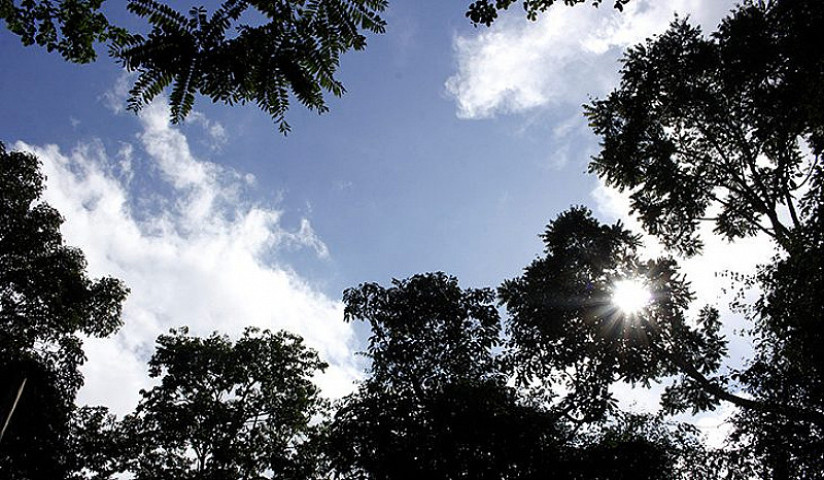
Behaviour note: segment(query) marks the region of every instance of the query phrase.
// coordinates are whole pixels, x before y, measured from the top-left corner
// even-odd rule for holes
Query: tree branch
[[[13,415],[20,399],[28,378],[24,378],[21,383],[14,401],[10,410],[7,416],[3,426],[2,431],[0,431],[0,442],[2,439]]]
[[[685,360],[679,349],[673,346],[671,352],[658,346],[654,342],[650,342],[651,346],[660,354],[677,366],[683,373],[697,382],[703,390],[720,400],[726,401],[742,408],[777,414],[789,419],[801,422],[812,423],[824,429],[824,412],[801,408],[790,405],[770,403],[749,399],[733,394],[704,376],[694,365]],[[654,332],[659,332],[648,320],[644,319],[644,323]]]

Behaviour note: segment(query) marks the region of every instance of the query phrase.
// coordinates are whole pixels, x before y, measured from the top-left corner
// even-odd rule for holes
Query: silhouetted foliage
[[[216,334],[203,338],[188,336],[186,328],[158,337],[156,351],[149,363],[150,376],[159,379],[159,385],[141,393],[142,398],[135,412],[123,419],[121,427],[127,444],[121,468],[138,480],[256,478],[299,479],[313,478],[322,465],[317,454],[317,434],[323,425],[311,423],[314,416],[324,413],[325,404],[311,378],[326,367],[312,350],[305,347],[299,337],[283,332],[274,333],[248,328],[237,342]]]
[[[35,44],[45,47],[49,52],[56,51],[67,61],[79,63],[87,63],[96,60],[95,44],[124,38],[127,32],[111,25],[105,15],[100,11],[104,0],[48,0],[26,1],[0,0],[0,19],[4,20],[9,31],[19,36],[23,44],[27,46]]]
[[[73,405],[72,399],[65,399],[60,388],[60,380],[57,372],[53,371],[50,365],[45,365],[35,359],[18,356],[11,361],[5,354],[0,365],[2,416],[1,422],[5,422],[20,391],[20,397],[0,444],[0,468],[3,478],[14,479],[41,479],[64,478],[70,469],[67,443],[69,435],[69,423]]]
[[[587,105],[587,115],[603,146],[589,167],[610,185],[627,191],[645,229],[680,254],[700,254],[699,221],[714,221],[716,235],[732,240],[763,233],[777,243],[776,256],[753,277],[731,277],[742,286],[760,289],[756,303],[741,295],[733,304],[753,321],[754,356],[742,368],[719,375],[727,351],[718,310],[707,306],[688,319],[692,296],[674,258],[642,259],[639,238],[619,224],[605,226],[580,206],[561,213],[543,232],[544,254],[497,290],[460,288],[456,278],[439,273],[417,275],[386,288],[370,282],[344,292],[345,320],[368,322],[372,332],[365,354],[372,366],[356,392],[342,400],[331,422],[310,376],[326,366],[293,335],[249,330],[236,342],[216,334],[202,340],[180,330],[160,337],[149,371],[160,383],[143,394],[138,410],[119,423],[102,408],[76,408],[72,402],[82,380],[77,367],[84,361],[79,334],[105,336],[116,330],[125,289],[115,279],[87,280],[82,253],[62,245],[59,214],[38,201],[43,185],[34,156],[0,150],[0,375],[3,415],[19,404],[0,444],[0,471],[10,478],[111,478],[123,472],[137,479],[310,478],[328,475],[347,478],[520,479],[821,478],[824,474],[824,333],[824,256],[822,91],[824,67],[820,1],[745,1],[708,38],[684,20],[625,54],[621,85],[607,98]],[[18,7],[6,0],[0,10],[14,32],[78,62],[93,59],[93,41],[118,38],[111,53],[141,74],[132,93],[135,110],[170,85],[173,119],[185,118],[197,92],[228,103],[254,100],[282,123],[290,91],[306,106],[323,110],[323,91],[343,92],[333,77],[340,53],[363,46],[360,30],[380,31],[383,2],[225,2],[213,15],[196,8],[187,16],[152,0],[132,0],[128,7],[154,27],[146,39],[103,28],[93,16],[74,45],[57,12],[72,8],[81,16],[98,10],[100,2],[27,2]],[[620,413],[610,390],[618,382],[643,385],[672,378],[663,395],[663,414],[711,409],[724,400],[738,407],[726,451],[710,451],[701,444],[696,429],[651,416]],[[650,302],[634,314],[618,310],[612,299],[617,280],[641,279],[650,291]],[[516,0],[474,2],[467,15],[475,22],[488,24]],[[226,33],[249,7],[272,22]],[[554,3],[549,0],[522,2],[530,18]],[[251,66],[253,82],[235,81],[245,77],[232,62]],[[509,313],[503,333],[498,305]]]
[[[6,478],[59,478],[67,475],[68,459],[66,448],[68,425],[74,406],[75,396],[83,381],[79,368],[85,360],[82,345],[83,336],[105,337],[115,332],[120,326],[121,305],[127,293],[121,282],[110,277],[94,281],[87,277],[85,258],[80,250],[65,245],[60,230],[62,219],[58,212],[40,200],[44,179],[39,170],[39,161],[31,154],[7,151],[0,142],[0,361],[2,401],[0,408],[2,422],[8,421],[8,426],[0,442],[0,469]]]
[[[607,421],[579,434],[575,441],[577,447],[570,451],[569,475],[564,477],[579,480],[703,479],[720,478],[720,473],[725,470],[727,463],[721,455],[706,448],[697,429],[692,425],[664,421],[660,417],[642,414],[618,413]]]
[[[630,50],[625,57],[621,86],[606,99],[596,101],[586,108],[594,129],[602,138],[602,150],[589,167],[610,185],[630,191],[632,206],[647,230],[675,249],[690,255],[700,252],[701,243],[696,233],[700,220],[714,221],[715,233],[730,240],[762,233],[777,242],[777,256],[752,278],[733,277],[742,288],[756,287],[762,295],[753,305],[743,295],[733,304],[752,319],[755,354],[743,370],[732,372],[733,387],[745,390],[752,399],[745,399],[716,390],[714,395],[742,407],[735,416],[734,449],[757,477],[786,478],[820,478],[824,470],[820,453],[824,447],[824,387],[821,325],[824,309],[821,298],[824,224],[821,220],[822,170],[819,161],[824,142],[821,108],[824,97],[824,53],[819,47],[823,40],[824,5],[819,1],[747,1],[723,21],[718,31],[708,38],[686,21],[676,21],[666,33]]]
[[[473,23],[489,26],[497,19],[499,11],[506,10],[511,6],[520,2],[529,20],[536,20],[539,14],[545,11],[555,4],[557,0],[475,0],[468,8],[466,15]],[[597,8],[601,4],[603,0],[569,0],[563,0],[563,3],[568,6],[573,6],[584,3],[590,3]],[[631,0],[614,0],[613,7],[621,12],[624,6]]]
[[[762,267],[754,282],[764,294],[748,312],[755,320],[753,332],[757,353],[745,369],[737,374],[749,394],[764,401],[786,405],[800,412],[811,411],[820,412],[824,401],[824,337],[820,325],[824,317],[824,300],[821,293],[824,289],[824,222],[822,218],[822,184],[824,173],[819,166],[815,172],[811,188],[801,205],[802,215],[808,221],[793,231],[788,251],[776,257],[773,262]],[[788,422],[785,416],[769,412],[743,410],[737,413],[734,419],[735,431],[733,437],[736,443],[750,449],[762,467],[756,474],[780,479],[791,478],[820,478],[824,471],[824,425],[820,420]]]
[[[585,108],[594,132],[602,137],[602,149],[589,168],[608,184],[630,192],[632,210],[639,216],[646,230],[674,249],[692,256],[701,249],[695,230],[712,205],[721,209],[712,218],[716,233],[730,240],[764,232],[786,247],[790,230],[805,221],[797,215],[797,196],[804,192],[822,146],[821,86],[824,82],[824,56],[818,46],[824,42],[824,33],[820,28],[824,7],[817,1],[787,1],[783,2],[748,2],[723,22],[719,30],[709,39],[685,20],[677,20],[666,33],[628,51],[623,60],[621,86],[603,100],[597,100]],[[801,145],[807,139],[814,153],[808,156]],[[789,210],[788,219],[782,216],[783,209]]]
[[[672,427],[652,418],[618,415],[608,423],[588,422],[584,436],[577,432],[581,425],[567,420],[540,398],[525,396],[523,391],[507,385],[508,372],[504,371],[499,352],[500,322],[490,289],[460,289],[456,279],[437,272],[394,281],[389,289],[372,283],[345,291],[346,319],[368,321],[373,328],[366,354],[372,361],[371,370],[357,392],[344,400],[330,427],[330,453],[333,469],[344,478],[394,479],[411,478],[453,479],[529,479],[550,478],[591,479],[656,479],[691,478],[682,474],[686,457],[694,460],[690,468],[697,472],[710,470],[694,429],[682,426]]]
[[[270,115],[284,133],[290,129],[284,118],[292,97],[311,110],[326,111],[324,91],[339,97],[344,91],[343,85],[335,78],[341,55],[350,49],[362,50],[367,42],[361,31],[380,33],[384,31],[384,21],[377,15],[385,8],[386,0],[268,1],[226,0],[211,16],[203,7],[191,9],[187,17],[169,6],[153,0],[131,0],[128,7],[131,12],[146,19],[153,27],[148,36],[134,35],[113,45],[110,53],[129,70],[140,73],[130,93],[129,108],[137,111],[169,86],[172,122],[181,122],[190,111],[197,93],[227,104],[253,102]],[[239,22],[242,15],[250,9],[266,20],[259,25]]]
[[[372,362],[368,377],[356,393],[346,398],[336,413],[331,429],[332,464],[335,470],[353,478],[395,479],[400,478],[500,478],[512,469],[517,455],[540,457],[541,449],[557,428],[545,415],[519,407],[512,389],[507,387],[493,350],[499,344],[500,320],[494,304],[494,293],[488,289],[460,289],[456,278],[440,273],[417,275],[402,281],[394,280],[390,289],[371,283],[344,292],[346,321],[360,320],[369,322],[372,330],[366,355]]]
[[[123,428],[114,415],[110,414],[106,407],[96,407],[83,406],[76,408],[72,416],[69,433],[69,444],[70,457],[74,463],[71,469],[72,474],[68,478],[72,480],[105,480],[122,478],[122,466],[125,459],[135,452],[132,445],[135,439],[129,436],[132,433]]]
[[[678,411],[690,406],[703,409],[718,403],[698,383],[716,371],[725,352],[725,342],[719,333],[720,324],[716,310],[707,307],[698,314],[697,327],[689,326],[685,312],[693,298],[671,257],[645,261],[638,256],[639,240],[619,224],[609,226],[601,224],[585,208],[573,208],[552,221],[544,234],[545,256],[534,261],[520,277],[506,282],[499,288],[499,295],[510,316],[506,326],[510,341],[510,358],[519,384],[533,387],[540,395],[557,402],[557,408],[575,422],[601,421],[616,406],[609,387],[617,381],[646,385],[652,380],[682,372],[681,363],[688,363],[694,371],[667,390],[668,408]],[[652,294],[650,304],[637,314],[624,314],[611,302],[615,283],[627,278],[641,279]],[[567,394],[556,399],[559,384]]]
[[[104,0],[0,0],[0,17],[11,32],[19,36],[24,45],[36,44],[58,52],[69,62],[85,63],[96,60],[95,46],[99,43],[109,44],[109,54],[129,71],[137,72],[138,76],[129,93],[128,108],[136,112],[168,88],[172,123],[180,123],[190,113],[198,94],[228,105],[253,103],[271,116],[283,134],[291,129],[284,118],[293,98],[312,111],[323,113],[328,109],[324,95],[342,96],[346,89],[336,77],[341,55],[350,50],[362,50],[366,44],[365,33],[384,33],[386,23],[380,16],[388,4],[388,0],[224,0],[212,13],[200,5],[182,13],[172,3],[153,0],[128,0],[128,11],[147,21],[152,29],[147,35],[137,34],[111,24],[101,10]],[[466,15],[475,24],[491,25],[500,10],[506,9],[519,0],[478,0],[469,5]],[[523,6],[528,18],[533,19],[554,4],[556,0],[523,0]],[[630,0],[614,0],[614,7],[620,10]],[[568,5],[583,3],[587,0],[563,0]],[[602,0],[593,0],[596,7]]]
[[[341,96],[345,88],[336,77],[341,55],[350,50],[362,50],[366,44],[365,32],[382,33],[386,24],[379,15],[386,7],[386,0],[281,0],[277,1],[225,0],[210,14],[205,7],[194,7],[184,14],[171,5],[153,0],[129,0],[127,10],[150,23],[151,31],[145,36],[112,26],[100,10],[104,0],[48,0],[28,1],[0,0],[0,17],[11,31],[19,36],[25,45],[37,44],[59,52],[68,61],[84,63],[95,59],[95,43],[108,42],[110,55],[127,69],[138,73],[128,101],[129,109],[138,111],[168,87],[172,123],[181,122],[192,109],[197,94],[227,104],[254,103],[273,118],[283,133],[289,130],[285,115],[293,98],[311,110],[322,112],[327,110],[324,93]]]

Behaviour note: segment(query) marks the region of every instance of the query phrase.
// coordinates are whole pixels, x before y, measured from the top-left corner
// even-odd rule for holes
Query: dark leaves
[[[470,4],[465,15],[476,25],[483,24],[489,26],[497,19],[499,11],[506,10],[514,4],[519,3],[519,0],[477,0]],[[540,13],[544,12],[556,3],[556,0],[522,0],[522,6],[529,20],[535,21]],[[623,11],[623,7],[631,0],[615,0],[613,7],[619,11]],[[563,0],[563,3],[568,6],[574,6],[588,1],[586,0]],[[591,4],[597,8],[602,2],[602,0],[592,0]]]
[[[1,0],[0,5],[0,19],[4,20],[8,29],[20,37],[24,45],[36,44],[44,47],[49,51],[57,51],[67,61],[78,63],[87,63],[96,60],[95,43],[121,39],[125,36],[125,31],[109,24],[108,20],[100,10],[103,0],[45,0],[16,2],[12,0]]]
[[[25,384],[0,451],[0,469],[11,478],[61,478],[66,476],[72,460],[68,442],[68,424],[74,405],[74,399],[84,380],[78,368],[86,361],[81,342],[84,336],[104,337],[113,334],[121,326],[121,307],[128,291],[119,280],[108,278],[93,280],[86,276],[86,262],[81,250],[64,245],[60,229],[63,220],[58,212],[40,200],[44,181],[39,162],[33,155],[20,152],[7,152],[0,142],[0,364],[3,398],[0,409],[4,423],[10,411],[14,396],[25,379]]]
[[[318,463],[314,442],[322,426],[310,423],[314,417],[323,413],[325,406],[311,377],[326,367],[312,350],[306,348],[299,337],[286,333],[248,329],[237,342],[216,334],[203,338],[189,336],[185,328],[159,337],[157,350],[149,362],[150,376],[160,378],[160,385],[142,393],[142,399],[135,413],[125,418],[120,428],[126,433],[123,470],[140,479],[171,478],[258,478],[268,471],[278,472],[278,478],[291,479],[311,478],[323,466]]]
[[[676,20],[667,32],[626,52],[623,62],[621,86],[606,98],[585,106],[593,131],[602,137],[602,151],[591,160],[590,169],[610,185],[630,193],[631,207],[649,233],[659,237],[665,245],[690,256],[702,248],[696,231],[700,220],[714,220],[716,234],[731,240],[764,232],[786,245],[789,230],[802,219],[784,220],[779,212],[784,208],[795,209],[794,195],[801,191],[796,180],[810,169],[811,158],[801,154],[804,138],[813,142],[821,120],[801,110],[821,95],[806,82],[821,77],[823,57],[799,38],[813,38],[820,31],[794,15],[789,1],[745,5],[723,22],[720,30],[709,38],[683,20]],[[821,8],[808,6],[814,2],[801,2],[797,8],[819,16]],[[712,206],[720,211],[714,218],[706,218]],[[789,52],[787,44],[796,45],[801,50]]]
[[[203,95],[215,102],[231,104],[252,102],[270,115],[284,133],[290,129],[285,117],[292,97],[309,109],[321,113],[327,111],[324,92],[339,96],[344,93],[343,85],[335,78],[341,54],[351,49],[360,50],[366,45],[362,30],[381,34],[385,24],[378,15],[385,7],[385,2],[373,0],[338,0],[326,2],[258,2],[227,0],[211,16],[202,8],[193,8],[186,17],[167,5],[151,0],[131,0],[129,10],[146,19],[153,27],[147,37],[135,35],[113,46],[110,53],[128,69],[140,73],[130,93],[129,108],[137,111],[171,85],[169,100],[173,124],[182,121],[191,110],[197,95]],[[237,24],[242,14],[251,8],[266,20],[261,24]]]
[[[599,223],[586,209],[574,208],[563,213],[549,225],[543,237],[546,254],[526,268],[522,276],[504,283],[499,290],[499,296],[510,317],[507,324],[509,339],[507,362],[514,370],[519,385],[533,387],[541,384],[540,390],[558,405],[558,409],[585,422],[601,420],[613,409],[615,403],[608,391],[616,380],[647,385],[650,381],[674,374],[680,369],[673,356],[694,363],[707,373],[717,369],[725,351],[725,342],[718,334],[719,322],[709,309],[702,316],[697,329],[687,326],[684,312],[693,299],[672,258],[643,261],[636,255],[640,240],[618,224],[610,226]],[[630,314],[620,311],[611,299],[614,283],[627,278],[641,279],[650,291],[651,301],[641,312]],[[567,394],[559,398],[553,398],[559,387]]]

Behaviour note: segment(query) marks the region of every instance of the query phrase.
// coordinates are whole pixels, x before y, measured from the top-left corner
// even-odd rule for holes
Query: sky
[[[124,326],[114,338],[87,341],[86,383],[79,401],[106,405],[119,415],[131,411],[148,383],[145,366],[157,335],[184,324],[203,336],[217,330],[234,336],[248,325],[298,332],[331,366],[318,381],[333,398],[350,392],[366,366],[358,355],[368,333],[362,326],[343,323],[342,290],[366,282],[382,283],[428,271],[443,271],[458,277],[463,287],[494,287],[515,276],[542,252],[539,235],[550,220],[572,205],[587,205],[604,221],[624,220],[631,228],[626,199],[586,173],[587,161],[598,150],[598,140],[588,129],[581,106],[617,86],[620,54],[628,47],[665,30],[677,12],[710,33],[735,3],[727,0],[632,0],[622,14],[608,7],[557,5],[531,23],[518,7],[504,14],[491,28],[473,27],[463,15],[469,0],[390,0],[386,34],[370,36],[365,50],[344,55],[339,75],[348,93],[329,100],[330,111],[320,116],[294,104],[287,116],[293,131],[284,138],[270,119],[253,106],[228,107],[200,99],[185,124],[172,127],[162,98],[136,115],[123,109],[131,77],[104,54],[93,65],[68,65],[56,54],[23,45],[4,30],[0,31],[0,138],[8,147],[36,152],[48,177],[45,199],[65,216],[64,238],[85,252],[91,275],[120,277],[132,291],[124,306]],[[769,243],[761,238],[726,246],[710,238],[705,255],[683,266],[701,302],[723,305],[721,270],[748,271],[772,252]],[[615,393],[638,408],[654,408],[655,394],[618,386]],[[747,342],[735,340],[733,331],[747,324],[727,311],[733,365],[747,355]],[[723,412],[697,418],[711,434]],[[126,19],[112,3],[111,19]],[[650,240],[650,255],[661,252]]]

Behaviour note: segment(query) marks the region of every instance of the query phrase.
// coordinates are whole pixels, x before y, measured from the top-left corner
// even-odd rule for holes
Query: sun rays
[[[649,305],[652,298],[649,290],[643,281],[632,279],[625,279],[614,283],[611,299],[612,304],[624,315],[636,315]]]

